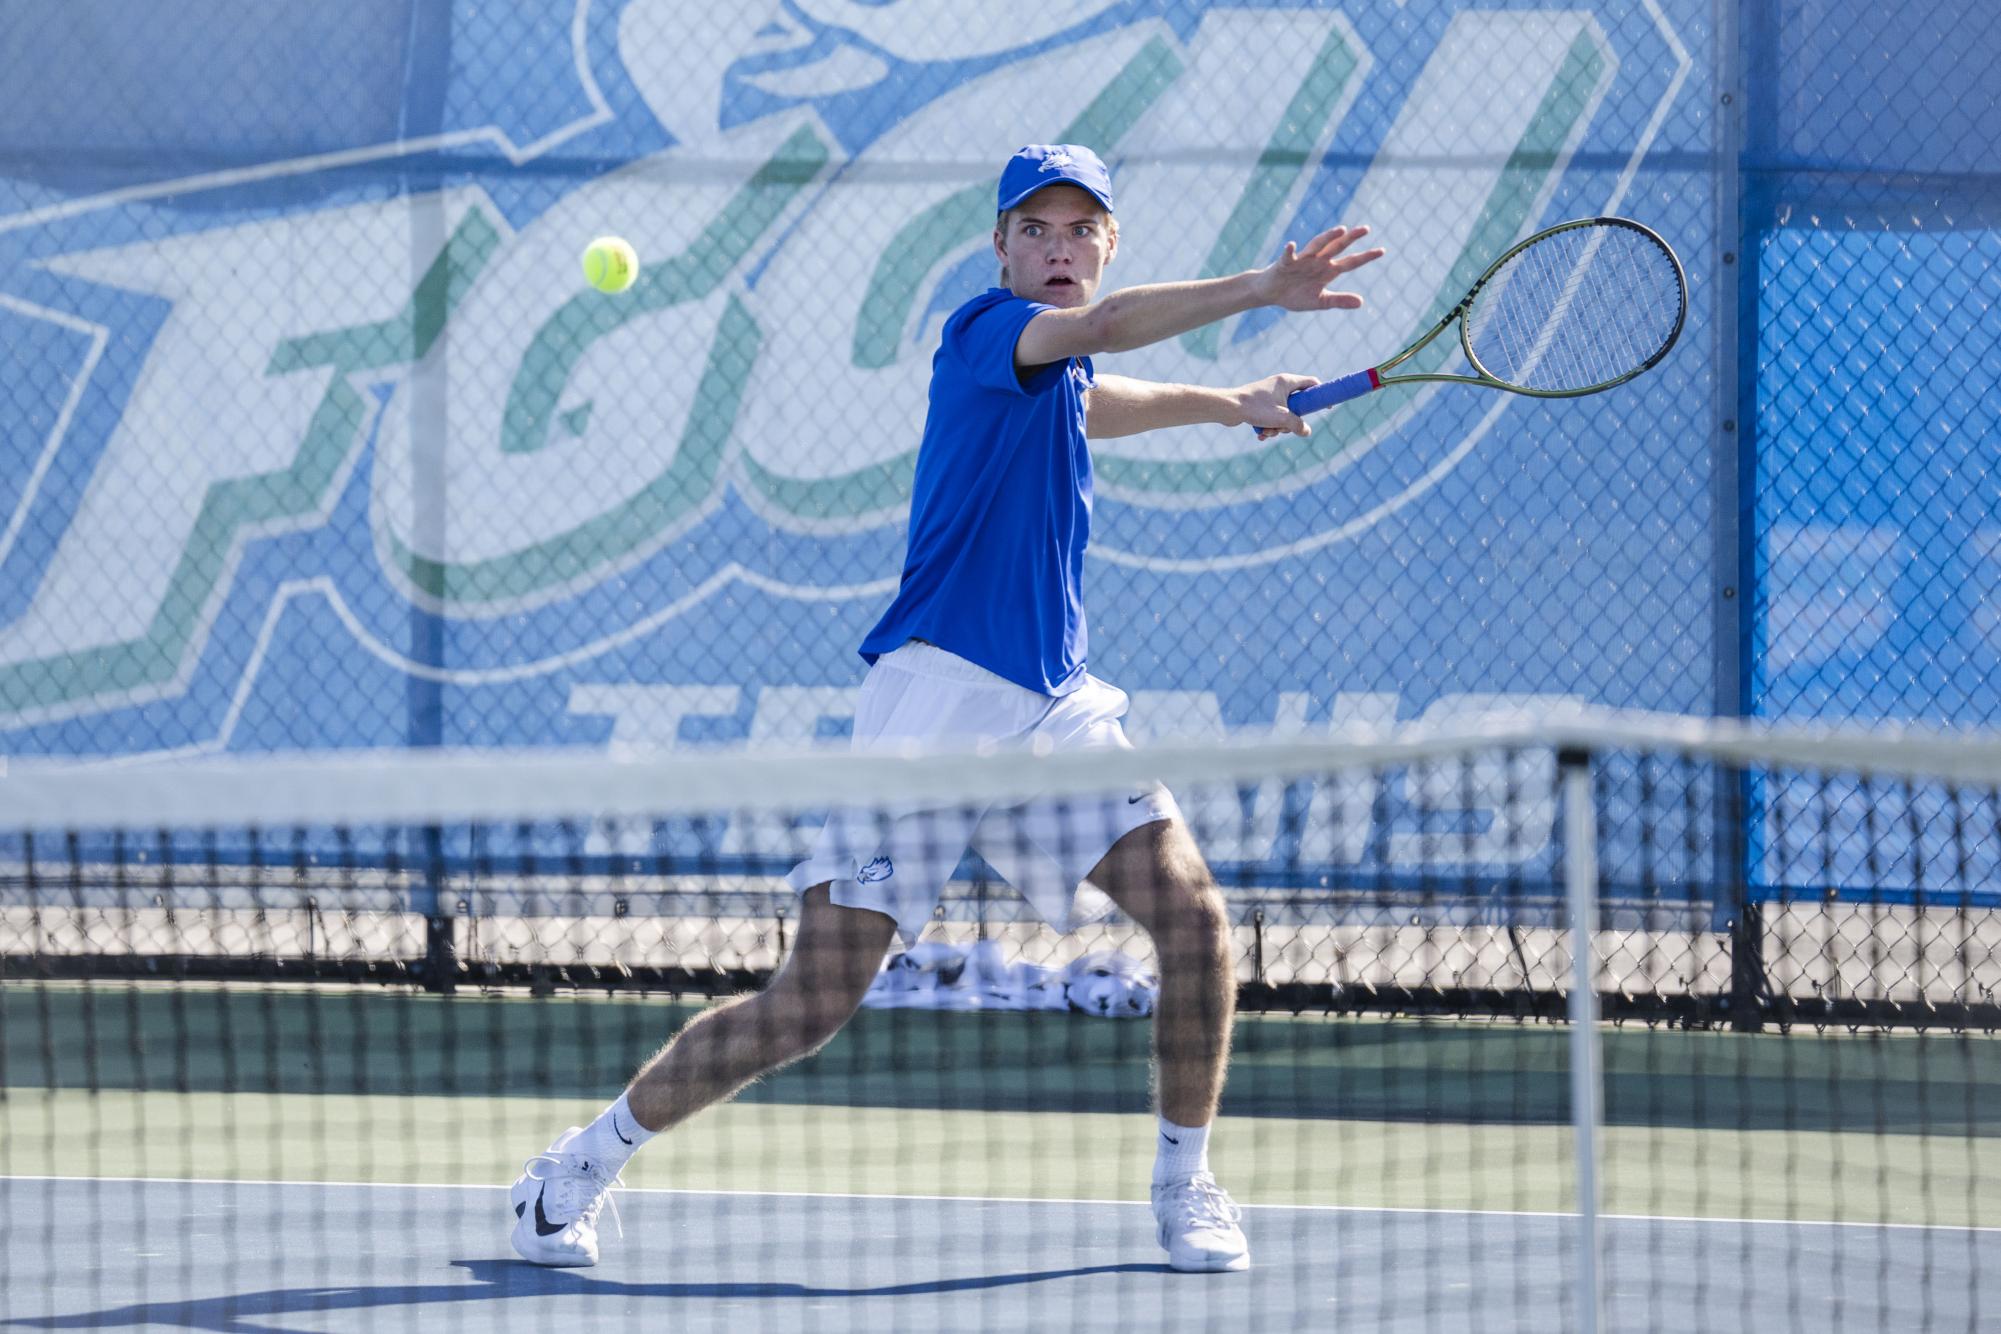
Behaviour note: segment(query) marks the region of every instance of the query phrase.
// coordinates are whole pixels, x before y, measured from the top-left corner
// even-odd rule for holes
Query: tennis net
[[[2001,742],[1882,733],[1800,733],[1571,709],[1320,737],[1062,756],[412,756],[116,768],[17,767],[0,784],[0,1324],[25,1327],[509,1327],[654,1315],[681,1328],[999,1326],[1655,1329],[1714,1319],[1744,1327],[1978,1329],[2001,1303],[1981,1276],[2001,1261],[2001,1045]],[[862,889],[877,858],[947,883],[916,939],[895,938],[854,1016],[824,1048],[667,1132],[627,1163],[595,1269],[543,1269],[515,1258],[507,1183],[566,1126],[588,1124],[662,1043],[699,1012],[816,956],[788,870],[817,851]],[[1168,1272],[1147,1200],[1156,1144],[1154,1057],[1187,1056],[1152,1015],[1188,969],[1109,899],[1068,900],[1063,867],[1091,864],[1165,784],[1213,873],[1237,1017],[1211,1165],[1242,1208],[1252,1269],[1197,1278]],[[1052,875],[1079,921],[1061,934],[1006,882],[1027,882],[1047,911]],[[1169,878],[1125,871],[1118,900],[1144,916]]]

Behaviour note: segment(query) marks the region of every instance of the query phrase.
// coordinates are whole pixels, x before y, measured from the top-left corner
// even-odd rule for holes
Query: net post
[[[1571,939],[1573,971],[1569,997],[1571,1092],[1577,1209],[1576,1329],[1582,1334],[1596,1334],[1601,1327],[1598,1129],[1601,1119],[1597,999],[1595,989],[1595,939],[1597,931],[1598,866],[1591,754],[1583,748],[1565,747],[1558,750],[1557,764],[1564,802],[1564,874]]]

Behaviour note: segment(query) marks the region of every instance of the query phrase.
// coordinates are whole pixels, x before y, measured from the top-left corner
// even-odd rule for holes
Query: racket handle
[[[1295,392],[1288,397],[1287,405],[1291,411],[1302,416],[1328,408],[1361,396],[1380,387],[1381,381],[1375,368],[1370,368]]]

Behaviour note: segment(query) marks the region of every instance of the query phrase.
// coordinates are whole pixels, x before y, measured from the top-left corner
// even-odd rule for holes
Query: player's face
[[[1115,222],[1094,197],[1079,187],[1057,184],[1038,191],[1006,215],[1003,228],[996,231],[994,241],[1005,285],[1018,296],[1062,308],[1082,306],[1094,299],[1106,265],[1115,253],[1117,236]]]

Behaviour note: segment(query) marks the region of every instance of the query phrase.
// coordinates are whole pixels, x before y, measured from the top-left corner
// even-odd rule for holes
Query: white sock
[[[1211,1126],[1185,1127],[1169,1121],[1164,1116],[1159,1119],[1156,1162],[1153,1173],[1154,1184],[1188,1180],[1199,1173],[1209,1170],[1207,1151]]]
[[[618,1098],[565,1147],[565,1151],[601,1161],[616,1175],[632,1156],[657,1133],[643,1128],[633,1115],[625,1093]]]

